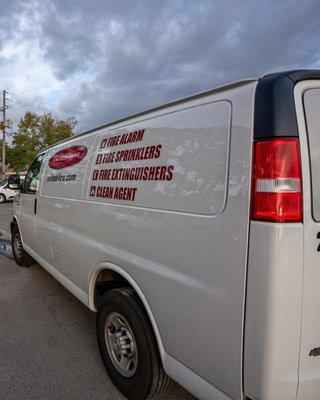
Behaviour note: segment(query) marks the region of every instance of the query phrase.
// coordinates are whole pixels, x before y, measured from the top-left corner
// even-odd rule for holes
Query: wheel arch
[[[23,239],[21,233],[20,226],[17,218],[14,214],[10,223],[10,231],[12,234],[12,230],[14,226],[14,225],[18,225],[17,226],[19,230],[22,241],[23,241]]]
[[[133,277],[129,274],[121,267],[115,264],[107,262],[104,262],[93,268],[90,273],[88,285],[88,300],[89,308],[96,313],[97,300],[96,295],[97,286],[101,282],[106,284],[107,288],[105,292],[114,288],[119,287],[128,286],[134,289],[141,301],[145,309],[152,326],[156,339],[162,361],[165,353],[159,329],[149,303],[140,287]],[[100,279],[102,276],[102,281]]]
[[[13,215],[12,219],[10,223],[10,233],[12,233],[12,230],[15,224],[17,226],[19,231],[22,243],[24,246],[24,239],[21,231],[20,226],[18,219],[16,215]]]

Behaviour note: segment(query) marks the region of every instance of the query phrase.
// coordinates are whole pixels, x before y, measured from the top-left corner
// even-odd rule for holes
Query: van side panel
[[[226,201],[232,106],[228,101],[207,100],[204,104],[185,106],[126,127],[115,129],[99,136],[94,148],[94,157],[89,175],[89,182],[86,200],[107,204],[106,203],[137,207],[205,215],[217,215],[222,213]]]
[[[52,226],[56,236],[55,260],[51,260],[61,272],[87,292],[90,273],[106,261],[118,265],[126,271],[143,291],[157,323],[165,352],[233,399],[242,399],[242,349],[248,229],[250,169],[255,82],[196,99],[165,110],[165,114],[181,112],[179,123],[162,116],[164,110],[127,122],[126,126],[117,125],[101,131],[94,139],[94,147],[98,150],[87,159],[92,168],[88,171],[81,201],[55,196],[46,197],[45,180],[41,193],[41,200],[50,215],[42,215],[41,226]],[[121,162],[120,168],[148,166],[151,160],[153,166],[175,166],[172,180],[145,183],[125,180],[92,182],[94,171],[104,169],[95,167],[102,140],[143,129],[146,135],[151,132],[153,126],[157,126],[151,141],[145,136],[146,146],[163,144],[163,158],[153,160],[149,158],[130,164]],[[132,192],[121,192],[127,199],[111,197],[111,191],[99,189],[105,198],[96,197],[97,191],[90,186],[133,187],[134,182],[138,190],[133,201]],[[214,102],[218,105],[209,107],[210,112],[195,114],[188,127],[188,110]],[[123,144],[123,149],[137,148],[140,143]],[[175,186],[182,183],[184,191],[174,192]],[[53,245],[49,240],[40,247]],[[72,141],[63,145],[68,147]],[[221,151],[216,153],[217,145]],[[59,151],[59,147],[50,150]],[[202,194],[206,201],[201,200]]]

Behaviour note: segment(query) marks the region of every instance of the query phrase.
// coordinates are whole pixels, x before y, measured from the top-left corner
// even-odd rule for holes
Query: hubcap
[[[115,312],[108,315],[105,325],[105,337],[107,349],[110,357],[115,368],[124,376],[129,378],[133,376],[137,368],[138,359],[138,355],[136,341],[130,326],[126,319],[120,314]]]
[[[14,236],[13,245],[15,254],[20,258],[22,254],[23,248],[22,249],[22,244],[20,236],[17,232]]]

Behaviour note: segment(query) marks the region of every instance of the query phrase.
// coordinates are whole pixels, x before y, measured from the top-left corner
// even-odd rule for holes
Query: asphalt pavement
[[[0,204],[0,230],[3,231],[9,232],[10,230],[10,222],[12,218],[12,202],[7,202],[3,204]]]
[[[95,315],[73,296],[42,268],[37,264],[29,268],[18,267],[13,261],[10,245],[9,228],[11,217],[12,203],[0,204],[0,372],[0,400],[69,400],[73,399],[86,400],[125,400],[115,388],[107,375],[99,355],[95,331]],[[163,400],[196,400],[176,383],[171,391]]]

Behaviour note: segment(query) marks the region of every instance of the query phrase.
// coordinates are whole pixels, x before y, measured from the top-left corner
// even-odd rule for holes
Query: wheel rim
[[[131,328],[126,319],[120,313],[113,312],[108,315],[105,324],[105,336],[106,346],[111,360],[114,366],[120,374],[128,378],[132,377],[136,372],[138,361],[138,354],[136,341]]]
[[[22,253],[23,249],[21,239],[19,234],[17,233],[16,233],[13,238],[13,245],[14,253],[19,257],[17,258],[21,258]]]
[[[4,203],[5,199],[5,197],[2,193],[0,196],[0,203]]]

